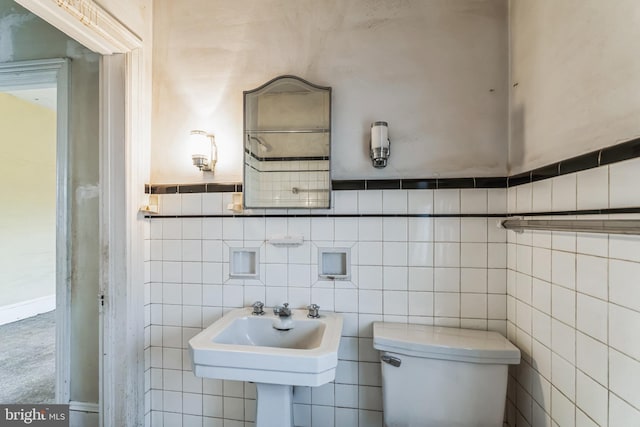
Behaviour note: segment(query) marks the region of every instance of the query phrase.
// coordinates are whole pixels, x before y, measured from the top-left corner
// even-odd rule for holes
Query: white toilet
[[[386,427],[501,427],[503,422],[509,364],[520,364],[520,350],[497,332],[397,323],[374,322],[374,348],[381,351],[382,384],[384,421]]]

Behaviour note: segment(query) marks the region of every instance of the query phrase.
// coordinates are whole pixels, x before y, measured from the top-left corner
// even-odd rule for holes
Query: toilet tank
[[[385,427],[502,427],[503,421],[509,364],[520,364],[520,350],[497,332],[409,324],[374,322],[374,348],[381,351],[382,386]]]

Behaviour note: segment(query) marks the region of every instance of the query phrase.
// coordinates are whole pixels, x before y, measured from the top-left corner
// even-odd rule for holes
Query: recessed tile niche
[[[318,272],[319,280],[349,280],[351,276],[351,271],[350,248],[318,248]]]
[[[229,276],[232,278],[259,278],[259,248],[230,248],[230,272]]]

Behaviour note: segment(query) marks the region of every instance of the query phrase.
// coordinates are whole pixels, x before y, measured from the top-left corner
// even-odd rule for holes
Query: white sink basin
[[[285,331],[274,329],[272,324],[279,321],[278,317],[267,311],[262,316],[252,315],[252,308],[242,308],[230,311],[189,341],[194,374],[201,377],[285,385],[318,386],[332,381],[335,377],[338,350],[342,329],[342,315],[329,312],[321,312],[321,317],[317,319],[307,318],[307,310],[291,310],[292,314],[293,328]]]

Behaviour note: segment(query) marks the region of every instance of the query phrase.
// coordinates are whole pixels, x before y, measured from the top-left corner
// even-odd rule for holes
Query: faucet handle
[[[307,317],[312,318],[318,318],[320,317],[319,312],[320,306],[316,304],[312,304],[308,306],[307,305],[308,312],[309,310],[308,315]]]
[[[253,310],[252,314],[255,315],[262,315],[265,313],[263,309],[265,304],[260,301],[257,301],[253,303],[252,308],[253,306]]]

